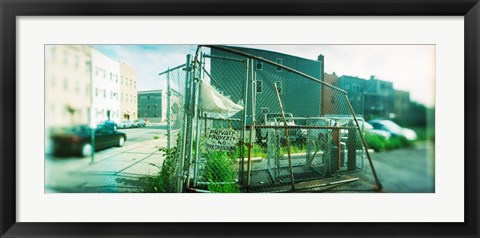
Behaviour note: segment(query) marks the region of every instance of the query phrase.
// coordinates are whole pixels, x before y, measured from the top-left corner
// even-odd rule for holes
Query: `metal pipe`
[[[245,72],[245,81],[243,102],[244,106],[242,126],[241,136],[240,151],[240,157],[241,161],[240,170],[240,183],[243,187],[245,185],[244,176],[245,167],[244,164],[244,158],[245,148],[244,150],[246,128],[247,108],[248,108],[247,104],[248,88],[248,76],[250,59],[247,59],[245,66],[246,71]]]
[[[170,152],[171,146],[171,119],[172,115],[171,114],[171,93],[170,74],[170,69],[168,69],[167,72],[167,148]]]
[[[186,66],[186,64],[181,64],[183,65],[180,65],[176,67],[170,69],[169,67],[166,71],[165,71],[158,74],[160,76],[166,73],[168,73],[175,70]]]
[[[189,96],[190,98],[189,92],[190,86],[189,88],[190,64],[191,55],[189,53],[186,57],[186,62],[187,60],[186,67],[185,85],[184,106],[184,112],[183,119],[184,117],[182,132],[183,137],[182,140],[182,147],[181,156],[179,160],[179,169],[177,172],[177,184],[176,189],[177,189],[176,193],[181,193],[183,189],[184,166],[185,156],[186,152],[187,134],[186,136],[187,130],[188,111],[189,101]]]
[[[250,69],[251,75],[250,73],[251,79],[250,77],[251,88],[250,93],[251,91],[251,100],[252,104],[251,109],[251,118],[252,116],[251,122],[249,138],[248,151],[248,156],[247,175],[247,193],[249,190],[251,180],[250,175],[251,177],[251,161],[253,142],[253,135],[255,128],[255,113],[256,107],[255,96],[256,98],[255,91],[255,73],[253,69],[253,60],[250,61],[251,71]]]
[[[195,158],[193,163],[194,167],[193,172],[194,170],[194,176],[193,174],[194,181],[193,183],[195,187],[197,185],[198,167],[199,152],[200,142],[200,126],[199,124],[200,112],[198,108],[198,98],[199,90],[197,90],[196,103],[196,114],[195,118],[196,132],[195,131],[196,139]],[[199,73],[199,77],[201,77],[203,68],[202,65],[204,61],[204,57],[201,56],[200,59]]]
[[[227,60],[236,61],[243,62],[243,63],[247,60],[242,59],[227,57],[224,56],[210,55],[205,54],[204,57],[209,58],[223,59]]]
[[[375,181],[378,190],[381,190],[383,188],[381,183],[379,180],[372,162],[365,139],[359,125],[354,111],[352,105],[351,105],[347,95],[345,93],[345,99],[347,102],[347,104],[351,112],[358,129],[363,145],[364,145],[366,154],[372,171]]]
[[[193,160],[191,151],[193,150],[193,146],[194,128],[197,124],[193,124],[199,120],[197,120],[198,96],[197,98],[198,90],[197,90],[199,83],[199,79],[198,77],[201,69],[201,65],[197,69],[196,65],[197,67],[198,62],[194,62],[193,71],[192,76],[193,74],[193,77],[191,81],[191,98],[189,106],[189,114],[194,117],[192,117],[190,121],[191,121],[191,126],[189,134],[190,135],[189,146],[190,151],[187,156],[188,162],[188,166],[186,174],[186,188],[189,188],[190,184],[190,170],[192,163]],[[202,60],[201,56],[200,55],[200,60]],[[196,143],[198,144],[198,140]],[[194,58],[197,59],[197,57]]]
[[[288,128],[283,107],[279,93],[278,88],[276,83],[274,83],[274,88],[276,93],[277,99],[280,109],[281,112],[284,125],[285,133],[285,137],[287,145],[288,160],[290,173],[291,181],[292,191],[295,191],[295,183],[294,178],[292,165],[291,158],[290,144],[289,137]]]

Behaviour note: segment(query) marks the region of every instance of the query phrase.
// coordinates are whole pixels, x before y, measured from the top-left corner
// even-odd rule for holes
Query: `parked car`
[[[53,154],[61,156],[71,155],[84,157],[91,154],[93,148],[91,143],[92,137],[92,130],[94,130],[95,151],[116,146],[123,147],[127,139],[127,135],[125,133],[118,131],[107,125],[101,124],[96,129],[92,129],[85,125],[77,126],[63,129],[50,137],[53,143]]]
[[[362,121],[362,122],[359,121],[360,126],[366,134],[367,133],[368,133],[380,136],[386,140],[387,140],[391,137],[391,133],[387,131],[378,129],[375,129],[372,125],[367,122]]]
[[[417,134],[412,130],[407,128],[403,128],[394,122],[390,120],[373,120],[368,122],[373,126],[374,129],[381,130],[389,132],[392,136],[393,137],[403,138],[409,141],[412,141],[417,139]]]
[[[106,125],[111,127],[115,130],[117,129],[118,125],[117,123],[111,120],[105,120],[107,121],[103,121],[97,124],[100,125]]]
[[[133,126],[136,127],[144,127],[146,126],[146,122],[144,120],[140,119],[136,120],[133,121]]]
[[[119,124],[118,122],[118,128],[123,128],[121,129],[129,128],[133,128],[134,126],[133,122],[130,120],[122,120],[122,122],[121,120]]]

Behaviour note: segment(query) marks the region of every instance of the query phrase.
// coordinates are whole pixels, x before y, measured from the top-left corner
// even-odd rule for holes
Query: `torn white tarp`
[[[199,107],[203,112],[208,113],[213,117],[228,118],[232,116],[243,109],[243,106],[237,104],[225,96],[221,94],[212,87],[209,83],[204,80],[200,80],[199,101]]]

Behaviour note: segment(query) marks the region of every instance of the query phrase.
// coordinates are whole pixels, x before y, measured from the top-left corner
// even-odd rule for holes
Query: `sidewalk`
[[[160,172],[158,167],[162,164],[164,159],[163,152],[159,151],[160,145],[166,143],[161,139],[156,140],[150,140],[140,144],[127,145],[119,150],[106,151],[95,157],[93,164],[89,157],[82,158],[75,161],[59,161],[49,162],[46,159],[46,171],[50,171],[45,177],[45,187],[48,192],[96,193],[109,192],[139,192],[139,178],[148,175],[152,175]]]

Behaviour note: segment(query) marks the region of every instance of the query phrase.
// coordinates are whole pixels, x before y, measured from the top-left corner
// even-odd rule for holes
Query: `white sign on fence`
[[[207,141],[207,149],[215,150],[219,150],[226,151],[224,150],[232,151],[236,149],[236,146],[238,142],[238,135],[237,131],[230,129],[211,129],[208,134]]]

